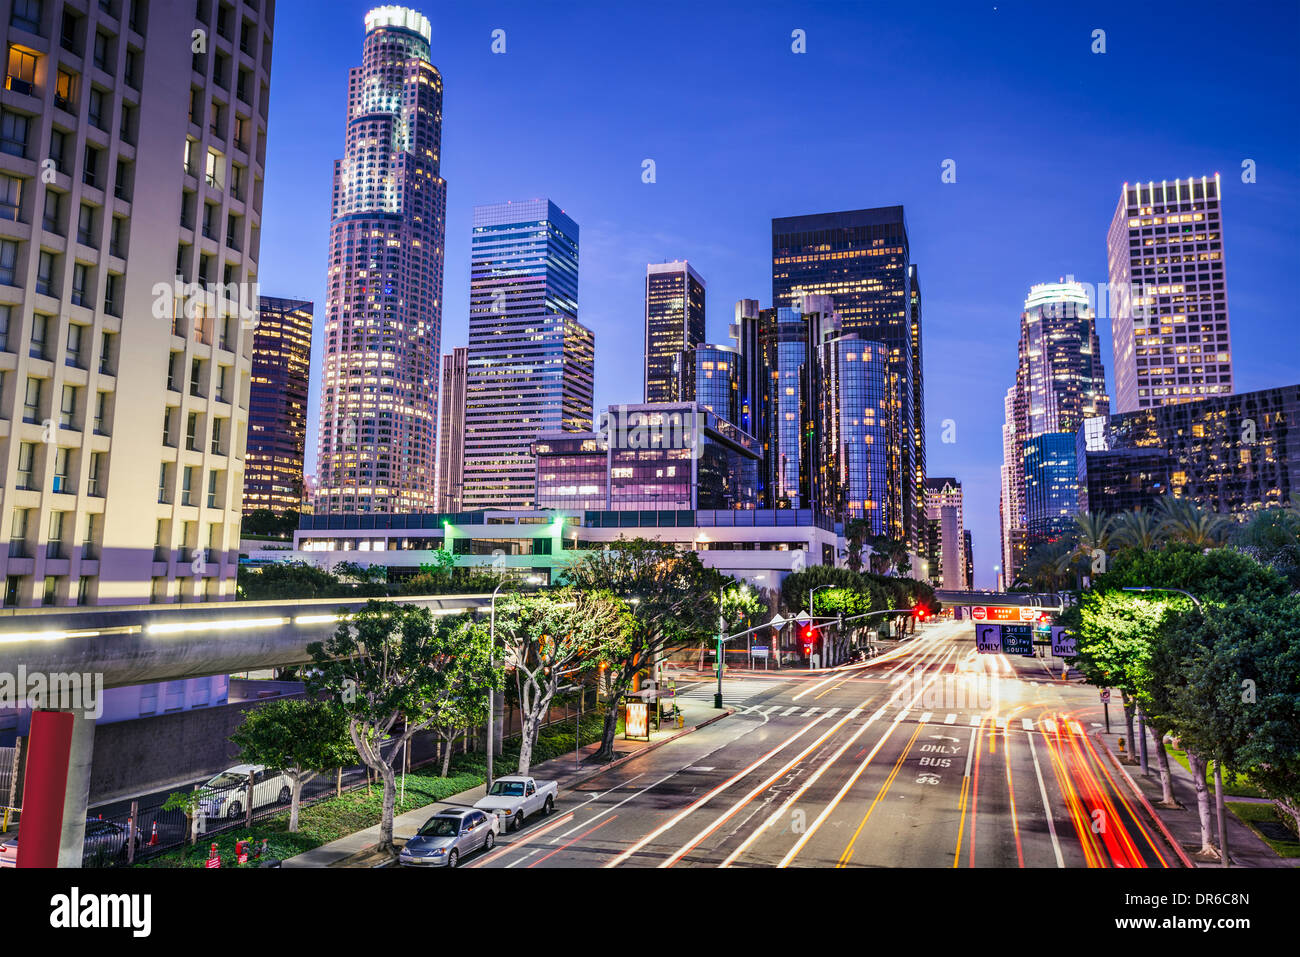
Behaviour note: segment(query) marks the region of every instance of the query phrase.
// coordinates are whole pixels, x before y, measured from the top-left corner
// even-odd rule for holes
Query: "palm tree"
[[[1055,592],[1061,588],[1066,577],[1071,557],[1071,546],[1065,542],[1052,542],[1038,545],[1029,554],[1024,564],[1017,572],[1018,583],[1022,583],[1046,592]]]
[[[1162,537],[1160,532],[1158,519],[1149,510],[1138,508],[1118,516],[1111,538],[1112,542],[1121,546],[1147,550],[1154,549],[1160,542]]]
[[[1165,496],[1157,504],[1158,533],[1168,541],[1185,543],[1200,548],[1212,548],[1224,544],[1232,530],[1231,522],[1224,516],[1204,509],[1190,500]]]
[[[848,567],[855,572],[860,572],[862,565],[862,548],[871,530],[870,524],[864,518],[854,518],[847,523],[845,529],[845,536],[848,542],[847,559]]]

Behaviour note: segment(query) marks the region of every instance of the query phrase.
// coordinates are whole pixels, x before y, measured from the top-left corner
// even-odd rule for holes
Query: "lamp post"
[[[833,587],[829,584],[825,584],[817,587],[809,589],[809,605],[808,612],[811,617],[815,617],[813,602],[813,595],[820,590]],[[823,634],[821,642],[822,665],[826,665],[826,641]],[[811,667],[811,658],[810,660],[810,669]]]

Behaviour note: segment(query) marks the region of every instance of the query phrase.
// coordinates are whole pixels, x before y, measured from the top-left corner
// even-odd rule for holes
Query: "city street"
[[[724,682],[724,699],[738,713],[561,793],[556,818],[502,839],[497,850],[468,867],[728,866],[1167,867],[1178,863],[1147,821],[1138,818],[1126,787],[1088,734],[1101,719],[1096,689],[1060,681],[1043,659],[976,656],[971,622],[944,622],[929,626],[885,656],[828,673],[733,673]],[[691,697],[713,692],[712,682],[684,689]]]

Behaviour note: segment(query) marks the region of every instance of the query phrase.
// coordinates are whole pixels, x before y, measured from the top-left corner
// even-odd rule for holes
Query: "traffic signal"
[[[817,632],[815,627],[811,622],[801,625],[800,632],[800,638],[804,646],[805,654],[810,654],[817,638]]]
[[[917,620],[922,622],[926,621],[929,615],[929,609],[923,605],[918,605],[913,608],[913,613]]]

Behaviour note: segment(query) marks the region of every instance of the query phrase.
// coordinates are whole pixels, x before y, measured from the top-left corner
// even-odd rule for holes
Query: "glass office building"
[[[594,335],[577,321],[579,226],[550,200],[540,199],[475,207],[472,244],[468,372],[464,430],[463,509],[529,507],[534,503],[536,470],[532,444],[540,433],[592,431],[593,421]]]
[[[863,340],[886,343],[889,355],[890,414],[898,437],[888,469],[899,477],[891,493],[893,500],[884,512],[889,523],[888,533],[917,545],[924,516],[923,483],[924,420],[919,400],[922,390],[920,361],[921,301],[918,276],[911,263],[903,206],[886,207],[772,219],[772,300],[774,307],[801,308],[805,295],[830,295],[845,334],[858,334]],[[788,486],[773,491],[789,499]]]
[[[645,293],[644,401],[648,403],[688,401],[688,397],[681,392],[681,378],[678,365],[681,353],[704,341],[706,333],[705,314],[705,282],[685,260],[647,265]]]
[[[604,510],[608,508],[608,482],[609,476],[608,447],[604,437],[596,433],[576,433],[554,432],[539,435],[533,448],[536,459],[536,502],[538,508],[573,510]]]
[[[1056,540],[1073,527],[1078,500],[1075,435],[1067,432],[1041,434],[1028,440],[1024,447],[1025,525],[1026,546],[1030,548],[1039,543]]]
[[[313,313],[313,302],[261,296],[257,327],[253,332],[253,352],[250,385],[248,433],[244,475],[243,516],[262,508],[280,514],[287,511],[302,512],[304,492],[304,471]],[[217,448],[221,443],[220,428],[214,425],[212,439]]]
[[[440,176],[442,78],[431,62],[431,27],[427,19],[406,7],[382,6],[368,13],[361,66],[350,69],[344,154],[334,167],[315,507],[321,513],[388,512],[429,509],[436,505],[436,401],[442,313],[443,254],[445,243],[446,182]]]
[[[677,366],[681,381],[679,392],[682,401],[693,401],[719,416],[739,425],[740,405],[740,355],[736,348],[724,345],[701,344],[683,351],[678,357]]]

